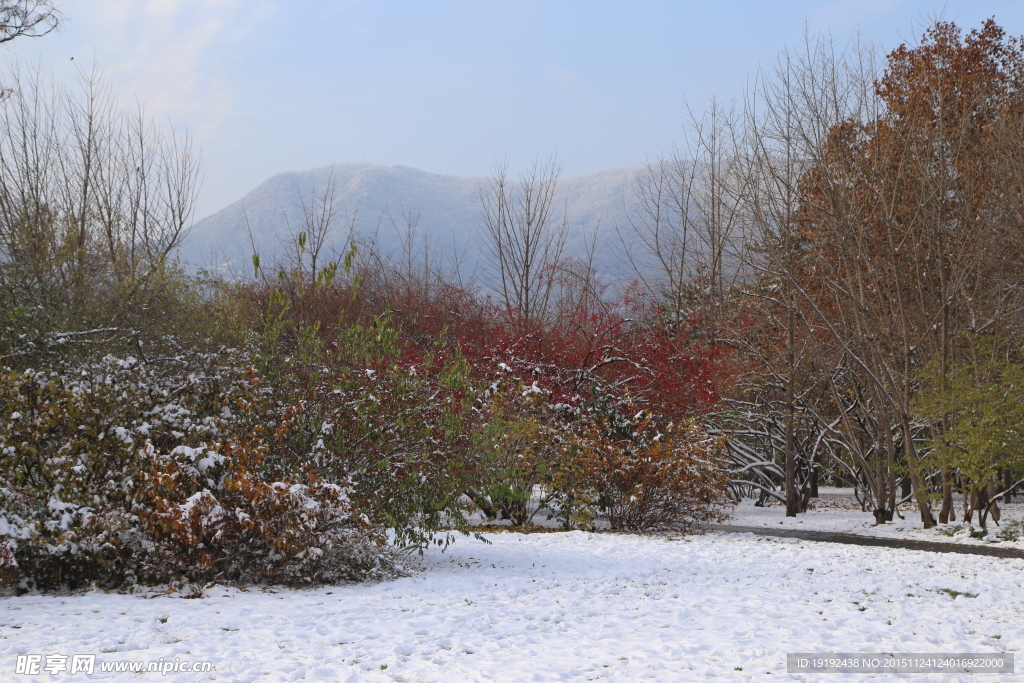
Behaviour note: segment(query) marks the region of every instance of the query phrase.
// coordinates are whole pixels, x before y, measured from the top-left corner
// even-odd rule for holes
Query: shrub
[[[481,428],[477,444],[484,451],[483,467],[486,471],[478,477],[479,485],[468,490],[468,495],[488,517],[503,517],[518,526],[530,523],[535,513],[553,498],[555,491],[551,484],[570,453],[566,418],[571,412],[550,402],[545,392],[535,383],[526,386],[519,379],[511,375],[492,384],[482,396],[487,421]],[[531,513],[529,504],[537,487],[542,487],[548,493]]]
[[[371,531],[369,521],[352,502],[352,485],[329,484],[315,477],[305,483],[262,480],[257,469],[268,448],[262,439],[250,437],[228,446],[225,454],[180,448],[165,457],[152,457],[153,471],[143,478],[133,510],[141,522],[145,538],[154,540],[152,545],[131,548],[133,568],[148,582],[165,582],[184,577],[193,582],[220,581],[269,581],[277,583],[321,582],[364,578],[380,569],[384,537]],[[209,474],[215,474],[220,484],[211,489],[206,487]]]
[[[634,420],[606,425],[590,424],[578,438],[577,469],[581,481],[594,492],[597,506],[606,513],[612,529],[642,531],[721,520],[727,503],[727,474],[725,445],[721,438],[710,436],[696,420],[660,427],[651,416],[641,413]]]
[[[0,536],[0,589],[7,589],[12,587],[16,584],[19,575],[17,563],[12,549],[10,540]]]
[[[416,548],[435,541],[434,532],[444,527],[465,528],[461,495],[481,474],[482,457],[473,438],[482,415],[474,405],[476,393],[469,381],[469,366],[458,350],[440,344],[425,352],[402,340],[400,328],[385,314],[368,325],[352,324],[331,338],[303,324],[288,325],[280,330],[299,341],[290,353],[282,353],[280,346],[263,344],[264,363],[275,368],[263,377],[256,411],[264,411],[258,422],[290,425],[290,429],[266,436],[274,448],[262,467],[269,477],[278,478],[303,469],[333,482],[350,480],[373,526],[392,529],[397,545]]]
[[[227,420],[222,414],[230,394],[238,389],[237,378],[215,368],[216,356],[197,356],[156,364],[145,364],[133,358],[119,359],[109,357],[71,372],[32,370],[0,373],[0,473],[0,511],[6,527],[1,534],[11,541],[21,574],[41,586],[73,584],[121,573],[111,566],[110,537],[98,530],[98,522],[129,514],[141,473],[146,472],[146,444],[165,451],[180,445],[197,446],[216,438]]]
[[[1002,540],[1014,542],[1021,540],[1024,536],[1024,522],[1018,521],[1011,521],[1004,526],[996,535]]]
[[[0,535],[18,565],[4,562],[4,572],[16,574],[23,587],[47,588],[98,581],[110,586],[137,581],[272,580],[282,582],[358,578],[382,566],[382,541],[359,510],[349,481],[331,483],[298,469],[290,479],[265,477],[270,441],[297,429],[297,423],[251,407],[276,404],[252,392],[258,385],[244,370],[246,354],[191,355],[159,365],[109,357],[74,374],[33,371],[0,373],[0,463]],[[295,414],[296,409],[281,405],[279,415]]]

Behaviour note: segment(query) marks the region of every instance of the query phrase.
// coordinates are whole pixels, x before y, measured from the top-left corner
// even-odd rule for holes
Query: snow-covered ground
[[[1019,652],[1024,645],[1024,560],[940,554],[717,533],[685,538],[578,532],[487,535],[490,544],[462,537],[445,552],[429,549],[411,576],[373,585],[346,585],[309,590],[211,589],[200,599],[95,593],[0,598],[0,680],[416,681],[717,680],[897,680],[895,676],[786,675],[786,652]],[[16,654],[98,654],[96,674],[15,676]],[[210,674],[99,674],[100,662],[157,660],[212,661]],[[973,675],[968,680],[1024,681],[1024,676]],[[931,674],[911,677],[917,680],[962,680],[956,676]]]
[[[984,537],[977,512],[973,517],[973,524],[964,524],[962,498],[955,498],[956,521],[924,530],[916,504],[906,503],[899,509],[904,519],[894,518],[893,522],[876,526],[872,513],[862,511],[851,489],[823,488],[819,490],[819,498],[812,500],[812,509],[794,518],[786,518],[782,507],[778,503],[764,507],[756,507],[753,500],[747,499],[734,508],[726,524],[782,529],[794,529],[824,531],[892,538],[977,545],[997,545],[1001,547],[1024,549],[1024,501],[1001,505],[1001,519],[998,525],[989,517]],[[939,515],[936,507],[932,514]],[[1017,502],[1023,498],[1017,495]]]

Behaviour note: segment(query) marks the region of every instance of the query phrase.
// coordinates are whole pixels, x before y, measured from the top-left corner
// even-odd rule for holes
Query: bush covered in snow
[[[0,534],[15,562],[5,560],[5,578],[42,588],[98,581],[102,583],[227,580],[305,581],[360,577],[379,568],[383,541],[354,502],[351,483],[328,483],[318,476],[297,472],[280,480],[266,477],[270,439],[294,430],[284,419],[276,421],[250,407],[258,404],[241,354],[195,355],[151,366],[137,360],[106,358],[70,374],[29,370],[0,372]]]
[[[565,315],[566,328],[528,328],[489,320],[487,302],[468,296],[424,300],[419,318],[393,311],[385,280],[357,274],[337,283],[337,266],[327,271],[277,270],[276,277],[237,286],[221,282],[203,294],[201,281],[181,283],[199,314],[189,337],[156,324],[147,332],[87,331],[88,344],[43,343],[22,349],[8,327],[11,365],[0,377],[0,579],[42,588],[89,583],[252,581],[294,583],[356,579],[387,571],[396,550],[449,542],[456,531],[466,531],[473,506],[521,525],[531,523],[530,496],[538,489],[565,527],[592,526],[596,514],[604,512],[614,528],[642,531],[716,517],[726,490],[720,443],[683,418],[709,399],[698,391],[691,399],[684,386],[710,384],[692,371],[696,353],[673,338],[612,316]],[[662,416],[625,419],[640,404]],[[595,319],[600,334],[589,338],[583,331]],[[42,339],[65,339],[59,331]]]
[[[263,378],[265,393],[292,408],[286,419],[295,428],[274,435],[272,465],[275,473],[304,469],[335,483],[352,479],[355,493],[374,527],[390,528],[398,545],[411,548],[433,541],[433,532],[443,527],[464,527],[462,492],[481,476],[484,457],[478,448],[477,428],[481,420],[466,361],[456,349],[418,348],[402,338],[399,328],[386,315],[373,319],[368,325],[352,324],[326,340],[301,324],[296,324],[297,347],[261,347],[260,355],[267,368]]]
[[[729,506],[729,462],[724,438],[710,435],[696,418],[674,423],[644,411],[627,418],[632,403],[576,399],[575,405],[552,401],[553,392],[543,389],[537,381],[528,384],[508,373],[479,396],[487,417],[480,431],[487,446],[486,475],[466,493],[488,518],[503,517],[517,526],[530,523],[543,508],[565,528],[592,528],[598,515],[605,517],[613,530],[647,531],[721,520]]]

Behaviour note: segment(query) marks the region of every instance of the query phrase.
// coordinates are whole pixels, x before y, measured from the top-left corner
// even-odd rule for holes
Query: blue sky
[[[991,15],[1014,36],[1024,34],[1024,3],[996,0],[935,2],[904,0],[529,1],[179,0],[63,0],[67,22],[59,35],[11,44],[3,58],[37,61],[63,79],[74,78],[73,66],[98,62],[127,106],[141,101],[150,113],[189,129],[204,155],[205,177],[196,218],[223,208],[272,174],[338,162],[363,161],[462,175],[486,175],[497,158],[508,156],[514,169],[540,154],[559,153],[567,175],[638,163],[669,148],[681,133],[684,99],[699,108],[713,95],[725,100],[739,96],[747,79],[762,65],[769,65],[783,45],[799,42],[806,25],[845,42],[855,31],[889,49],[916,37],[929,18],[942,15],[970,28]]]

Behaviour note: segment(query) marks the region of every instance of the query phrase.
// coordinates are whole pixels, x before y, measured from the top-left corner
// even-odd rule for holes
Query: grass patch
[[[972,539],[980,539],[987,536],[988,530],[984,528],[976,529],[971,525],[960,525],[944,528],[939,528],[938,532],[943,535],[951,537],[959,535],[966,529]],[[1024,536],[1024,529],[1020,529],[1020,533]]]
[[[979,594],[973,594],[975,593],[957,591],[957,590],[949,588],[943,588],[938,590],[935,592],[947,594],[953,599],[959,596],[963,596],[967,598],[977,598]]]
[[[1013,521],[1004,525],[997,533],[997,535],[1001,540],[1014,542],[1024,539],[1024,522],[1020,521]]]

